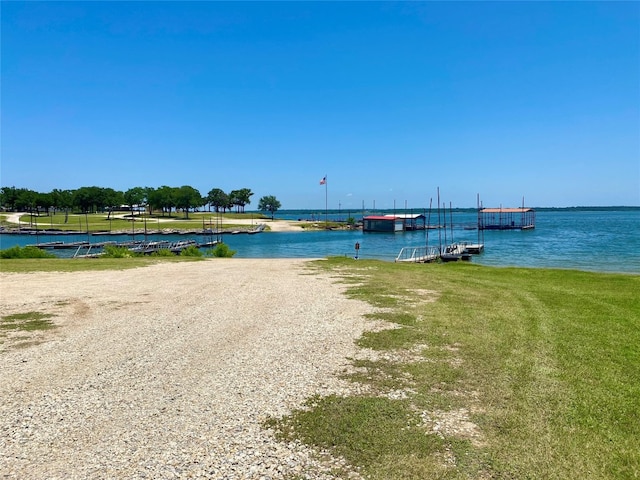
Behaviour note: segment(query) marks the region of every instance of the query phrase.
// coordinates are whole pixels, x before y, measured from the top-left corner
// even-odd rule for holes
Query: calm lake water
[[[609,272],[624,272],[640,274],[640,208],[628,209],[586,210],[540,210],[536,212],[536,229],[526,231],[487,231],[469,230],[478,220],[475,212],[454,212],[451,217],[447,214],[446,241],[464,241],[485,243],[485,253],[473,257],[473,262],[481,265],[565,268]],[[438,246],[440,236],[444,244],[445,229],[432,229],[424,231],[397,233],[365,233],[360,230],[349,231],[269,232],[253,235],[239,234],[222,236],[223,241],[236,251],[235,258],[321,258],[329,256],[355,256],[355,242],[360,244],[359,258],[374,258],[392,262],[404,246]],[[75,242],[88,240],[93,243],[108,241],[126,241],[132,239],[132,235],[107,236],[67,235],[0,235],[0,250],[13,246],[55,241]],[[324,221],[324,212],[298,211],[282,211],[275,217],[283,219],[310,219]],[[187,238],[205,241],[208,237],[176,235],[149,235],[148,240],[183,240]],[[70,256],[75,250],[54,250],[55,255]],[[329,218],[347,218],[345,213],[330,212]],[[437,224],[437,215],[432,214],[430,224]],[[143,241],[144,235],[136,235],[135,239]],[[351,215],[360,218],[361,213]]]

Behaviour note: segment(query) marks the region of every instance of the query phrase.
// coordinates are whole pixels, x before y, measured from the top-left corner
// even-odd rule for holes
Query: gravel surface
[[[350,386],[333,376],[348,366],[347,357],[355,355],[354,341],[369,325],[362,315],[372,309],[366,304],[345,298],[342,286],[326,273],[309,272],[303,260],[212,259],[200,262],[166,263],[124,271],[16,274],[0,272],[1,315],[34,311],[54,314],[55,329],[34,334],[39,343],[17,347],[24,338],[6,337],[0,349],[0,478],[40,479],[107,478],[329,479],[331,466],[344,463],[315,453],[299,443],[280,443],[261,424],[269,416],[283,416],[313,394],[348,393]]]

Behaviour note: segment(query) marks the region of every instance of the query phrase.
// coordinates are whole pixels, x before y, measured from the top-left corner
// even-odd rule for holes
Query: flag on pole
[[[326,176],[325,176],[321,179],[320,184],[321,185],[327,184],[326,183]]]

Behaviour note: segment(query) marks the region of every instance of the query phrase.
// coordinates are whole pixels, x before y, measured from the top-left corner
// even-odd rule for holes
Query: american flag
[[[326,184],[326,176],[324,176],[320,181],[320,185],[322,185]]]

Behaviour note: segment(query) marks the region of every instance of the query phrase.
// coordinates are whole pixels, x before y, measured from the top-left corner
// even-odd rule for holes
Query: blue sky
[[[1,22],[2,115],[0,185],[22,187],[44,192],[95,185],[123,190],[137,186],[194,186],[204,195],[213,188],[253,190],[252,208],[263,195],[276,195],[284,209],[325,207],[325,188],[318,183],[327,174],[328,208],[365,208],[426,207],[439,186],[442,201],[457,207],[475,206],[478,193],[485,206],[519,206],[524,196],[527,206],[640,205],[640,2],[113,2],[2,2]]]

